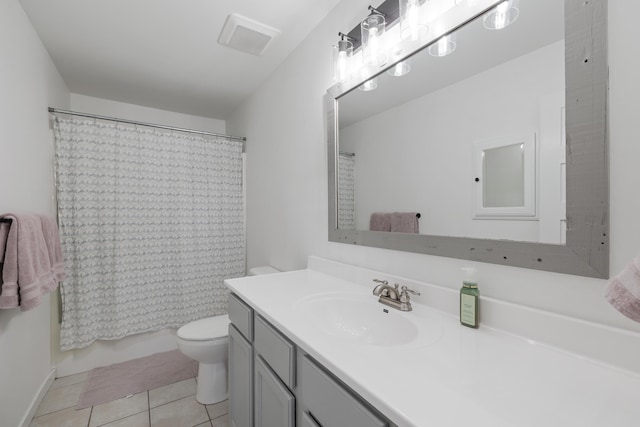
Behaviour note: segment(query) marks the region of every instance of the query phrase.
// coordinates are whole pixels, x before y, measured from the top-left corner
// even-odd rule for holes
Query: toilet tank
[[[267,274],[271,274],[280,272],[280,271],[270,266],[258,266],[260,267],[255,267],[250,269],[248,273],[248,276],[254,276]]]

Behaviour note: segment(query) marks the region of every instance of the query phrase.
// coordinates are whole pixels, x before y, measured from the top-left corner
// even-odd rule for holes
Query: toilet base
[[[196,400],[202,404],[214,404],[226,400],[228,396],[227,385],[227,367],[225,362],[219,363],[214,363],[210,364],[204,363],[199,363],[197,382]]]

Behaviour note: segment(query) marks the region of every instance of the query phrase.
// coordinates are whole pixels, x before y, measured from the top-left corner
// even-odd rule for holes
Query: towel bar
[[[8,223],[12,222],[12,219],[8,218],[0,218],[0,223]]]

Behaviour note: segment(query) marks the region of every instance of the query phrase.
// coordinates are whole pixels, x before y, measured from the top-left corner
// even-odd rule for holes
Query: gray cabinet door
[[[295,427],[295,398],[291,393],[277,377],[260,356],[256,356],[255,363],[255,427]]]
[[[315,420],[309,412],[304,412],[302,416],[302,423],[301,427],[321,427]]]
[[[256,315],[254,322],[254,342],[253,342],[255,354],[260,356],[276,374],[281,381],[290,389],[295,388],[295,374],[296,356],[295,345],[289,341],[286,337],[259,315]]]
[[[229,372],[228,376],[229,380],[229,418],[231,427],[253,427],[253,353],[251,343],[246,340],[234,326],[230,323],[229,328],[229,353],[228,364]]]

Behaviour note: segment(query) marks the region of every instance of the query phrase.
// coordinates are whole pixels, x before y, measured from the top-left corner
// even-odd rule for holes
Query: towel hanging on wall
[[[4,214],[0,226],[0,262],[2,262],[2,284],[0,288],[0,308],[5,309],[20,307],[23,312],[34,308],[40,304],[42,296],[56,289],[59,282],[65,278],[61,245],[57,225],[52,216],[34,214]]]
[[[637,322],[640,322],[640,256],[637,256],[624,270],[610,280],[607,286],[605,297],[611,305],[624,315]]]

